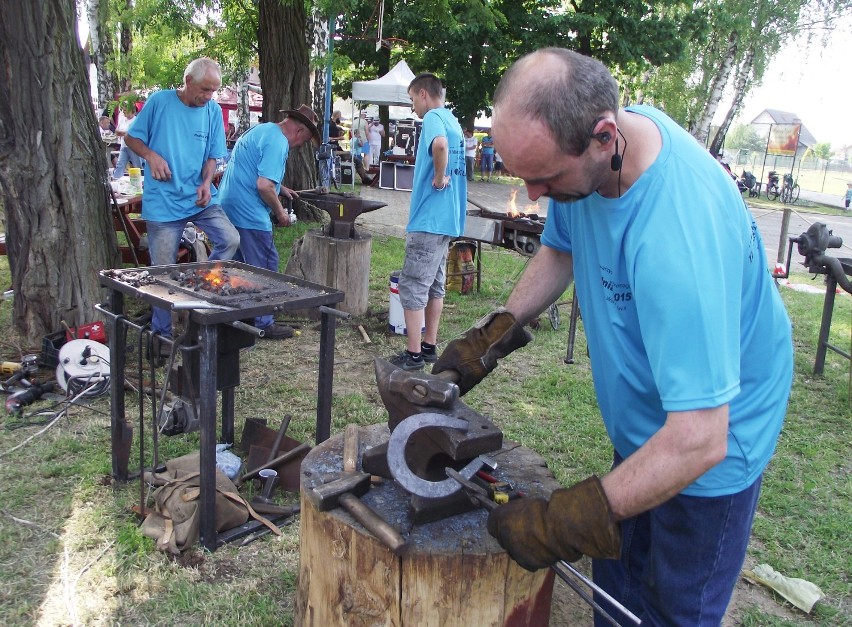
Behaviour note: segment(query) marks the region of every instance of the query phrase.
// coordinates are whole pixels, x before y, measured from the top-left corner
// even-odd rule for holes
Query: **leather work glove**
[[[447,370],[459,372],[460,378],[457,383],[462,396],[474,387],[497,366],[497,361],[529,343],[533,338],[532,334],[517,323],[513,315],[501,307],[487,315],[466,332],[464,336],[449,343],[432,369],[432,375]]]
[[[487,522],[488,531],[520,566],[531,571],[550,566],[559,560],[576,561],[584,554],[597,559],[615,559],[619,557],[621,545],[620,527],[613,519],[612,512],[598,477],[592,476],[567,489],[559,489],[553,492],[549,501],[541,498],[521,498],[495,508],[490,512]]]

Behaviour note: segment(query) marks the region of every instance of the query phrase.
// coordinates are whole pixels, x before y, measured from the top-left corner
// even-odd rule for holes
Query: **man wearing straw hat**
[[[288,214],[279,197],[280,192],[290,199],[297,195],[294,191],[281,185],[286,169],[286,163],[290,149],[297,148],[311,139],[317,145],[320,141],[316,113],[303,103],[297,110],[283,110],[285,117],[281,122],[258,124],[242,135],[235,144],[219,190],[222,207],[239,233],[241,243],[233,259],[276,272],[279,267],[279,257],[272,235],[273,217],[277,226],[290,226],[296,221],[295,214]],[[270,339],[287,339],[295,334],[291,327],[275,323],[272,314],[255,318],[255,325],[265,331],[264,337]]]

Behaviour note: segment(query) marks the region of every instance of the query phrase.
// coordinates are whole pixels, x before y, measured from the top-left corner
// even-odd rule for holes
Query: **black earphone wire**
[[[618,197],[620,198],[622,194],[621,189],[621,178],[623,165],[624,155],[626,152],[627,146],[627,142],[626,138],[618,127],[615,128],[618,134],[624,141],[624,147],[620,155],[619,165],[618,170]],[[618,154],[618,136],[616,139],[616,154]]]

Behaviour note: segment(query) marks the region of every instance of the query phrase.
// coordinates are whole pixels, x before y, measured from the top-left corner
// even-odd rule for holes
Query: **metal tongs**
[[[550,567],[559,577],[596,611],[600,613],[610,624],[616,627],[622,627],[622,623],[617,621],[597,603],[587,591],[580,587],[578,583],[567,574],[570,573],[616,608],[634,625],[641,625],[641,620],[634,614],[572,565],[564,560],[560,561]],[[468,495],[471,501],[489,511],[499,506],[489,496],[486,490],[477,484],[465,478],[453,468],[444,468],[447,476],[457,481]]]

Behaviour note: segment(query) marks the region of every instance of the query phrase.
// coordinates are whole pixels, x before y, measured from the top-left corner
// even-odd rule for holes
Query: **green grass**
[[[142,536],[130,507],[139,502],[139,483],[110,484],[109,401],[104,397],[94,400],[89,408],[77,408],[53,427],[13,453],[6,452],[43,427],[7,428],[19,424],[6,416],[0,425],[0,625],[56,624],[247,625],[292,625],[298,565],[298,522],[284,528],[282,537],[269,536],[245,547],[229,545],[211,554],[195,548],[177,561],[157,552],[150,540]],[[762,604],[738,606],[734,625],[852,625],[849,601],[852,596],[852,517],[850,365],[844,358],[829,352],[824,376],[812,375],[823,296],[783,289],[782,294],[794,324],[795,380],[787,418],[775,456],[767,472],[749,551],[750,563],[766,562],[785,575],[809,579],[827,594],[809,617],[764,592]],[[569,483],[609,468],[611,452],[595,400],[581,320],[573,365],[565,365],[570,292],[558,299],[563,324],[555,331],[543,316],[532,345],[509,356],[489,378],[464,398],[471,407],[492,417],[508,437],[540,452],[561,483]],[[333,407],[333,433],[339,433],[348,422],[367,425],[387,420],[372,379],[372,357],[400,351],[405,339],[387,333],[388,279],[402,264],[403,245],[400,239],[373,233],[370,285],[370,311],[363,318],[338,324]],[[285,413],[293,414],[290,436],[313,443],[315,411],[317,324],[299,319],[302,335],[284,343],[264,342],[241,354],[241,383],[236,394],[238,438],[246,416],[267,417],[275,425]],[[463,332],[480,317],[505,301],[527,260],[517,255],[485,246],[481,292],[466,295],[448,293],[440,336],[442,345]],[[852,339],[852,297],[841,295],[837,300],[830,342],[848,350]],[[9,325],[10,302],[0,303],[1,358],[19,359],[21,347]],[[160,439],[160,459],[174,458],[198,448],[198,433]],[[292,240],[315,225],[301,224],[274,232],[285,267]],[[127,394],[127,417],[135,424],[139,412],[135,395]],[[361,324],[373,341],[366,345],[354,325]],[[0,262],[0,282],[10,282],[4,260]],[[135,444],[130,466],[139,464]],[[150,421],[150,400],[145,400],[145,416]],[[145,448],[150,461],[150,438]]]

